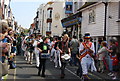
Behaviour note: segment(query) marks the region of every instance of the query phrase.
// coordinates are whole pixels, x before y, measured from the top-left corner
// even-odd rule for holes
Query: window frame
[[[51,27],[52,23],[48,22],[50,23],[47,23],[47,31],[51,31]]]
[[[51,19],[52,17],[52,9],[49,9],[47,12],[47,16],[49,17],[46,17]]]
[[[91,9],[89,11],[88,19],[89,17],[88,21],[89,19],[88,23],[91,24],[95,24],[96,22],[96,17],[95,8]],[[93,19],[94,17],[94,21]]]

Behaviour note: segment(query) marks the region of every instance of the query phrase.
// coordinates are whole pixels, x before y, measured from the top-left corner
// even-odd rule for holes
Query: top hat
[[[88,33],[85,33],[84,38],[86,39],[90,39],[91,38],[90,33],[86,32]]]

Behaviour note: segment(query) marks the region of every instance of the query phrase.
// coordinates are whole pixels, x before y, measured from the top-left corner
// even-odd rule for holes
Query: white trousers
[[[36,66],[39,67],[40,62],[39,57],[40,51],[39,53],[36,49],[35,54],[36,62]]]
[[[87,58],[88,57],[83,57],[81,61],[82,71],[83,71],[83,75],[87,75],[88,73],[88,71],[92,63],[92,58],[91,57]]]
[[[24,53],[25,60],[29,60],[27,58],[28,53],[27,49]]]
[[[27,56],[28,62],[32,62],[33,60],[33,53],[28,52]]]
[[[51,56],[53,56],[56,50],[53,48],[52,48],[51,52]]]
[[[55,67],[59,66],[58,65],[58,62],[60,67],[61,67],[60,55],[60,51],[56,50],[55,53],[55,57],[54,61],[55,63]]]

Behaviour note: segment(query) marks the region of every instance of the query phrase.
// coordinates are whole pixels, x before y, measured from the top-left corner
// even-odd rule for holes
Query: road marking
[[[91,73],[87,73],[92,76],[97,77],[97,78],[102,80],[102,79],[102,78],[99,77]],[[105,80],[103,80],[103,81],[107,81]]]
[[[81,79],[80,77],[75,74],[75,73],[70,70],[66,68],[65,68],[67,71],[71,73],[77,77]],[[87,73],[90,75],[95,77],[99,79],[103,79],[91,73]],[[89,77],[88,75],[88,79],[92,79]],[[104,79],[104,81],[105,81],[105,80]]]
[[[97,78],[98,79],[103,79],[91,73],[88,73],[88,74]]]
[[[14,81],[16,81],[16,69],[18,68],[15,68],[14,75]],[[15,67],[16,65],[16,55],[15,57]]]
[[[66,70],[74,75],[78,78],[81,79],[80,77],[75,74],[75,73],[70,70],[66,68],[65,67]]]

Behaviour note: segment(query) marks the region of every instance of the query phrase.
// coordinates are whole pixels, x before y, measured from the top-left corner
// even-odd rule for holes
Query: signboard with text
[[[65,2],[65,14],[69,14],[73,13],[73,2]]]
[[[62,22],[62,26],[65,27],[71,26],[81,22],[82,19],[79,17],[65,22]]]

